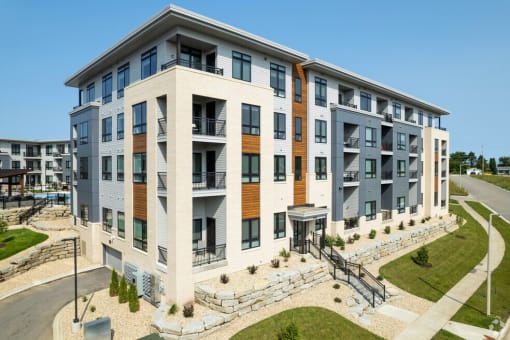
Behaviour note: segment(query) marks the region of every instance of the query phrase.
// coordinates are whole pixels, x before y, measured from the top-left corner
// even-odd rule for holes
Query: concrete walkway
[[[453,287],[436,303],[426,312],[414,321],[408,325],[409,326],[394,339],[405,340],[411,339],[415,340],[424,339],[430,339],[440,330],[446,325],[453,316],[481,285],[486,279],[487,274],[486,270],[487,266],[487,256],[485,256],[481,263],[476,266],[473,271],[469,273]],[[499,265],[503,257],[505,250],[505,244],[503,238],[495,228],[491,228],[491,257],[490,262],[492,271]],[[487,231],[487,221],[479,215],[464,202],[464,198],[458,201],[466,211],[481,224],[483,228]],[[487,329],[487,335],[493,333]]]

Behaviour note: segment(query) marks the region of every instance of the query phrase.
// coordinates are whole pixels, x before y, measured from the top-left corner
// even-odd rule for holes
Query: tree
[[[489,162],[489,166],[490,170],[492,173],[493,174],[497,174],[497,166],[495,158],[490,158]]]
[[[471,151],[472,152],[469,152],[468,156],[468,160],[470,167],[474,167],[477,159],[475,153]]]
[[[461,171],[460,166],[462,163],[462,168],[466,169],[466,162],[468,158],[468,155],[464,152],[455,152],[450,154],[449,171],[451,173],[457,173]]]
[[[126,303],[128,300],[127,284],[125,279],[124,275],[123,275],[120,281],[119,290],[118,295],[119,303]]]
[[[111,297],[116,296],[118,295],[119,291],[119,284],[118,275],[114,268],[114,270],[112,272],[110,285],[109,290],[109,294]]]
[[[487,171],[489,169],[487,161],[481,154],[477,159],[476,166],[478,169],[484,169],[482,170]]]
[[[140,308],[139,299],[136,287],[133,283],[130,283],[129,286],[128,294],[129,304],[129,309],[131,313],[137,312]]]
[[[499,157],[499,165],[502,166],[510,166],[510,157],[508,156],[501,156],[503,157]]]

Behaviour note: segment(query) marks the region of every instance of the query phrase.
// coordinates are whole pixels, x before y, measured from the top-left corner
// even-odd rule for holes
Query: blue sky
[[[483,144],[485,157],[510,155],[509,129],[510,125],[510,19],[510,1],[362,1],[306,1],[301,5],[295,1],[176,1],[172,3],[248,31],[381,82],[450,110],[453,114],[442,121],[451,133],[451,151],[473,151],[479,155]],[[69,134],[68,113],[77,103],[77,90],[63,86],[63,80],[170,3],[157,0],[77,1],[0,0],[0,41],[2,46],[0,56],[0,137],[45,139],[50,138],[67,138]]]

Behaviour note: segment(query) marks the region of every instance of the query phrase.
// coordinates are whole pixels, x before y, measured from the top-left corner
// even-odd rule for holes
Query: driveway
[[[483,202],[502,215],[508,220],[510,220],[510,192],[492,184],[466,175],[461,176],[455,175],[457,176],[450,176],[451,180],[465,188],[473,198]]]
[[[0,302],[0,339],[52,339],[52,323],[55,316],[62,307],[74,299],[74,276],[70,276],[47,284],[37,286],[25,291],[12,296]],[[111,271],[105,268],[101,268],[86,273],[78,274],[78,297],[108,287],[111,275]]]

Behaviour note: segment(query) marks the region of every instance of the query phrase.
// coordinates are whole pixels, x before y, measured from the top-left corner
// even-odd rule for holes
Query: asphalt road
[[[466,189],[473,198],[483,202],[506,218],[508,220],[510,220],[510,192],[490,183],[465,175],[460,176],[450,176],[451,180],[452,180]]]
[[[53,320],[58,311],[65,305],[74,299],[74,275],[46,284],[35,287],[0,301],[0,339],[18,340],[19,339],[52,339],[52,326]],[[108,287],[111,275],[111,271],[105,268],[101,268],[89,272],[78,274],[78,297]]]

